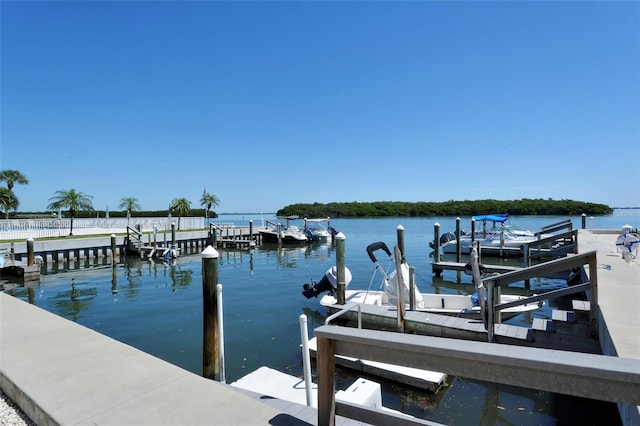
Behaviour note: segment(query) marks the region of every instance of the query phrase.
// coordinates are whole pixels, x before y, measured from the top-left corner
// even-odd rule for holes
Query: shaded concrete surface
[[[0,292],[0,387],[37,425],[189,425],[222,424],[247,425],[295,425],[316,424],[317,412],[312,408],[284,402],[249,392],[237,391],[226,385],[204,378],[8,295]],[[341,419],[341,424],[355,424],[359,423]]]

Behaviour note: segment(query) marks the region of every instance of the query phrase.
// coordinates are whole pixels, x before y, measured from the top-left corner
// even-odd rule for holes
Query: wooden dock
[[[5,276],[9,276],[18,277],[25,280],[35,280],[39,279],[40,275],[40,265],[37,264],[29,265],[25,262],[8,260],[4,264],[0,269],[0,277]]]

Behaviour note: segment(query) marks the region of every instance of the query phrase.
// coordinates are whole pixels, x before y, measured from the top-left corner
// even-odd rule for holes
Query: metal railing
[[[153,230],[154,226],[160,231],[171,231],[171,222],[178,223],[178,217],[159,217],[155,218],[77,218],[73,219],[73,235],[95,235],[115,233],[126,233],[127,226],[133,227],[140,226],[142,232],[148,232]],[[0,240],[11,240],[62,237],[69,235],[71,227],[71,218],[50,218],[45,219],[0,219]],[[204,229],[204,218],[198,217],[181,217],[180,222],[180,229]]]

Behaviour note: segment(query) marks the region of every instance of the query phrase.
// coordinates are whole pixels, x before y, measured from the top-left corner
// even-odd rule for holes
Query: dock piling
[[[345,238],[344,234],[340,233],[336,236],[336,255],[337,277],[336,275],[337,283],[337,303],[341,305],[345,304],[346,281],[345,264]]]
[[[31,267],[34,263],[34,242],[33,238],[29,238],[28,240],[27,238],[27,265]]]
[[[218,310],[216,287],[218,280],[218,271],[217,262],[219,254],[212,246],[208,246],[202,253],[203,299],[203,376],[210,379],[219,380],[220,376],[219,353],[219,336],[217,308]]]
[[[116,239],[116,235],[112,233],[110,241],[111,245],[112,264],[114,264],[114,266],[117,262],[116,254],[117,248]]]
[[[434,242],[435,248],[434,250],[435,262],[440,262],[440,225],[437,221],[434,225]],[[438,272],[435,276],[440,276]]]
[[[398,246],[400,250],[400,253],[403,259],[405,258],[405,243],[404,232],[404,228],[402,225],[398,225],[397,228],[397,240]]]
[[[456,217],[456,242],[457,240],[456,247],[456,262],[461,262],[461,219],[460,217]]]

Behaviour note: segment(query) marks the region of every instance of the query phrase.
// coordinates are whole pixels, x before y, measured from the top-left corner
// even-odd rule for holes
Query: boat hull
[[[290,234],[285,232],[279,236],[277,232],[273,231],[261,231],[260,233],[261,239],[263,243],[272,243],[295,244],[303,244],[309,242],[305,235]]]
[[[421,293],[423,301],[423,307],[416,308],[416,311],[452,316],[471,319],[482,319],[480,307],[474,305],[470,296],[447,294],[441,294]],[[345,293],[345,303],[360,303],[381,306],[386,306],[395,307],[395,305],[389,305],[386,293],[382,291],[348,290]],[[525,312],[536,310],[541,306],[537,303],[528,304],[506,309],[501,311],[502,320],[507,320]],[[327,307],[335,305],[338,301],[334,295],[325,295],[320,299],[320,304]],[[512,295],[501,295],[501,304],[522,299],[525,297]]]

